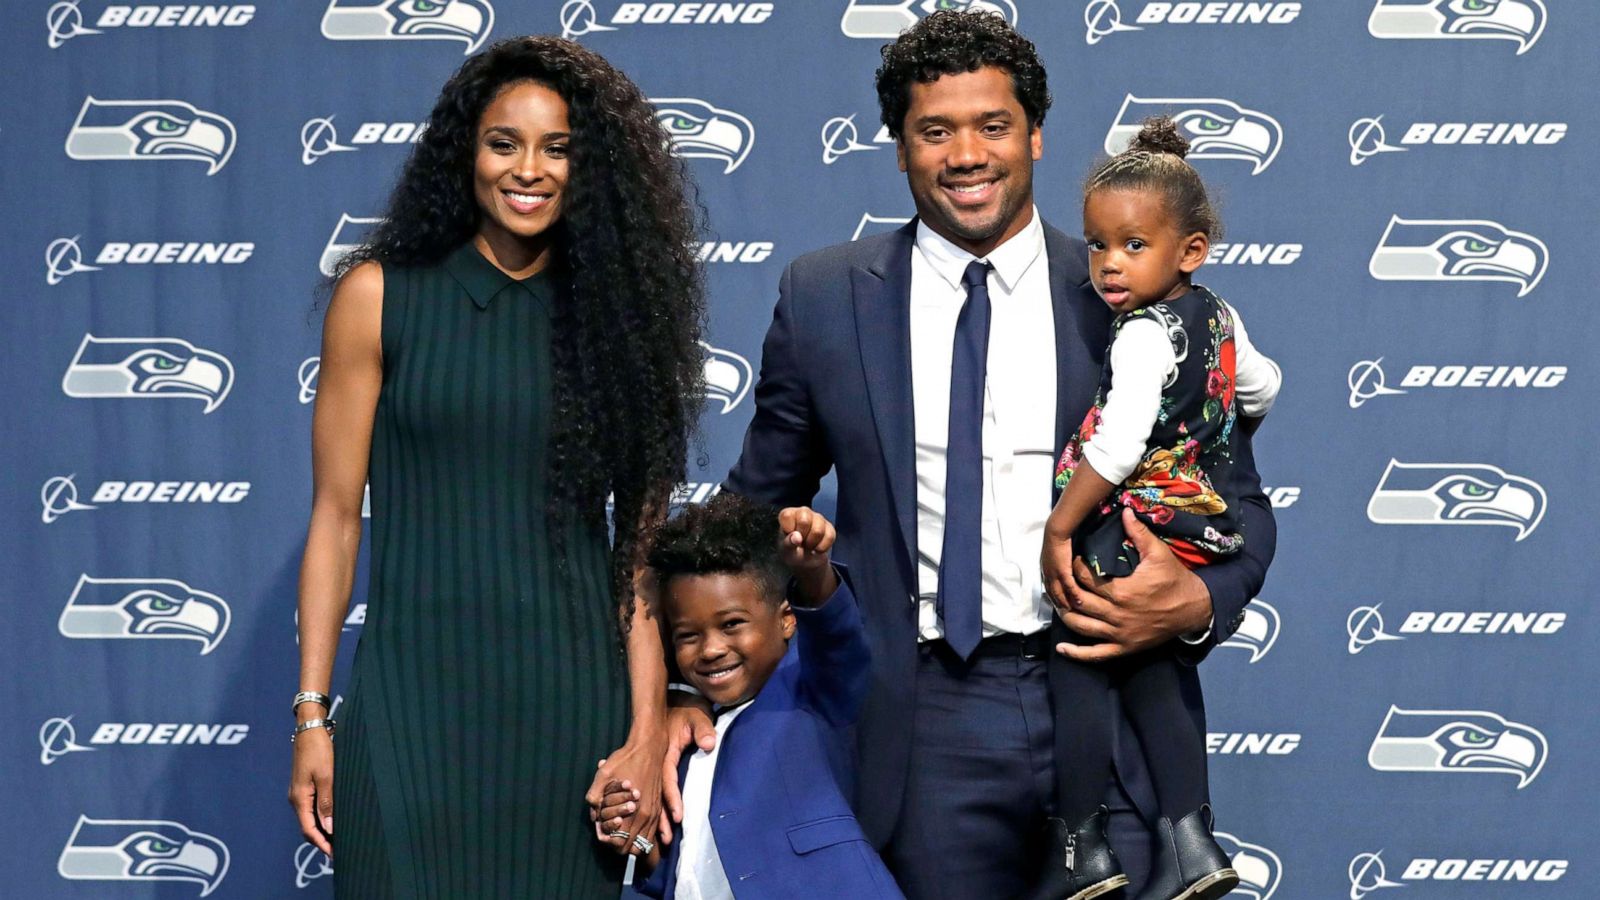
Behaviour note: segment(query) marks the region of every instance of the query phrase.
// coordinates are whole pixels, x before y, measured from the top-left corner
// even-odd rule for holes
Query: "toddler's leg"
[[[1058,692],[1072,712],[1065,721],[1059,720],[1056,729],[1057,817],[1074,826],[1096,811],[1104,801],[1106,788],[1112,773],[1112,695],[1109,670],[1104,666],[1089,665],[1062,658],[1052,669],[1051,691]],[[1060,642],[1079,643],[1085,640],[1069,630],[1058,618],[1051,625],[1051,647]]]
[[[1168,648],[1159,648],[1124,662],[1117,675],[1120,704],[1139,738],[1155,790],[1161,815],[1176,820],[1209,802],[1205,737],[1202,726],[1184,703],[1179,673],[1181,664]]]

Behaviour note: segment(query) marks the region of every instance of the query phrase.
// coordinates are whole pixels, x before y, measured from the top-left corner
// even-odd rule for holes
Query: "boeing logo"
[[[209,413],[221,405],[231,389],[234,375],[231,362],[220,354],[196,347],[185,340],[165,337],[137,338],[102,338],[86,333],[63,377],[62,390],[69,397],[82,398],[198,399],[204,402],[204,413]]]
[[[295,885],[297,889],[305,889],[311,882],[334,873],[331,859],[327,854],[308,842],[303,842],[294,852],[294,863],[296,871]]]
[[[1525,296],[1537,287],[1550,261],[1547,245],[1533,235],[1508,229],[1490,220],[1448,219],[1405,219],[1393,214],[1369,262],[1369,272],[1375,279],[1395,281],[1481,281],[1508,282],[1518,286],[1517,297]]]
[[[848,0],[841,21],[841,33],[850,38],[893,40],[924,16],[940,10],[981,11],[996,13],[1006,18],[1014,27],[1017,23],[1018,12],[1016,3],[1011,0]]]
[[[571,39],[592,33],[616,31],[619,26],[640,24],[649,25],[703,25],[736,24],[753,25],[767,22],[774,12],[774,4],[770,2],[634,2],[619,3],[608,24],[603,24],[592,0],[567,0],[560,9],[559,18],[563,37]]]
[[[335,117],[331,115],[324,117],[314,117],[303,124],[300,134],[302,148],[301,163],[307,166],[328,155],[341,152],[352,152],[371,145],[405,145],[417,142],[426,130],[426,123],[402,122],[362,122],[350,140],[350,144],[341,143],[338,131],[333,121]]]
[[[1264,846],[1243,841],[1231,834],[1218,831],[1213,836],[1229,858],[1240,879],[1239,884],[1228,896],[1256,900],[1270,900],[1282,882],[1283,866],[1280,856]]]
[[[1351,165],[1358,166],[1370,158],[1383,153],[1404,152],[1412,147],[1425,145],[1456,146],[1552,145],[1564,140],[1569,125],[1564,122],[1532,123],[1498,122],[1415,122],[1408,127],[1400,139],[1400,145],[1388,144],[1381,116],[1358,119],[1348,131]]]
[[[44,524],[51,524],[68,512],[88,510],[94,510],[95,506],[78,502],[78,494],[74,480],[75,475],[59,476],[48,479],[41,489],[40,498],[43,509],[41,519]]]
[[[1249,663],[1254,664],[1269,652],[1277,639],[1281,628],[1281,617],[1275,607],[1259,598],[1254,598],[1244,608],[1239,626],[1220,646],[1245,650],[1250,654]]]
[[[703,341],[699,343],[705,353],[704,368],[705,396],[707,400],[720,405],[720,414],[727,414],[737,407],[748,392],[754,380],[753,369],[748,360],[739,354],[717,348]]]
[[[697,256],[702,263],[736,263],[749,264],[762,262],[769,258],[774,251],[774,243],[766,241],[707,241],[700,244]]]
[[[75,752],[92,752],[95,748],[76,743],[76,734],[69,716],[48,719],[41,727],[38,736],[41,747],[40,759],[41,765],[50,765],[62,757]]]
[[[486,0],[330,0],[321,21],[321,33],[329,40],[447,40],[464,42],[466,56],[476,52],[488,37],[495,20],[494,7]]]
[[[250,482],[194,481],[107,481],[101,482],[91,498],[92,503],[80,503],[73,475],[48,478],[41,489],[40,498],[43,509],[41,519],[46,524],[53,523],[68,512],[94,510],[109,503],[239,503],[248,496],[251,486]]]
[[[320,371],[320,356],[314,356],[302,361],[297,372],[299,387],[298,401],[303,405],[309,404],[316,398],[317,382]]]
[[[1128,94],[1105,138],[1103,149],[1112,156],[1127,149],[1147,117],[1160,114],[1170,115],[1181,133],[1190,143],[1188,160],[1241,160],[1251,163],[1253,175],[1259,174],[1271,164],[1282,144],[1282,127],[1276,119],[1258,111],[1246,109],[1231,101],[1217,98],[1140,98]]]
[[[249,736],[249,725],[241,723],[132,723],[106,722],[98,726],[89,740],[93,746],[79,745],[70,717],[51,718],[40,729],[41,763],[48,766],[69,753],[89,751],[112,745],[133,746],[232,746],[240,744]]]
[[[692,159],[699,158],[718,160],[724,164],[723,174],[733,173],[747,157],[754,143],[755,131],[753,124],[748,118],[729,110],[721,109],[695,98],[664,98],[650,100],[656,107],[656,118],[670,139],[675,156]]]
[[[220,264],[237,265],[249,260],[255,249],[254,242],[106,242],[94,257],[94,265],[83,263],[83,250],[79,244],[80,234],[67,238],[57,238],[46,247],[46,283],[54,287],[70,275],[98,271],[111,265]]]
[[[1358,606],[1347,616],[1346,627],[1348,636],[1347,651],[1350,655],[1356,655],[1369,646],[1382,642],[1405,640],[1401,637],[1384,631],[1384,621],[1380,613],[1379,604],[1370,606]]]
[[[1407,525],[1491,525],[1516,529],[1518,543],[1532,534],[1542,519],[1547,505],[1547,493],[1536,481],[1507,473],[1494,465],[1463,463],[1404,463],[1391,459],[1367,505],[1368,520],[1376,524]]]
[[[1347,875],[1351,884],[1349,895],[1350,900],[1363,900],[1371,892],[1384,888],[1404,886],[1398,882],[1388,880],[1386,868],[1381,857],[1382,850],[1377,852],[1359,854],[1351,860],[1347,868]]]
[[[1197,24],[1208,25],[1285,24],[1295,21],[1302,9],[1300,2],[1145,2],[1136,17],[1137,25],[1124,25],[1117,0],[1091,0],[1085,8],[1086,43],[1092,46],[1114,33],[1144,30],[1140,26],[1165,23],[1179,25]]]
[[[201,887],[200,896],[205,897],[218,887],[226,875],[229,863],[228,847],[214,836],[189,829],[181,823],[166,820],[92,819],[81,814],[58,859],[57,871],[62,878],[72,880],[182,882],[198,883]]]
[[[61,0],[49,8],[46,15],[47,45],[55,50],[74,37],[99,34],[112,28],[231,27],[243,26],[252,20],[257,8],[252,4],[144,4],[136,5],[112,4],[105,7],[95,22],[95,28],[85,27],[79,0]]]
[[[1529,726],[1507,720],[1498,714],[1481,710],[1404,710],[1391,705],[1368,752],[1368,763],[1375,771],[1504,774],[1516,777],[1518,790],[1535,781],[1549,753],[1544,733]]]
[[[1207,753],[1214,755],[1287,755],[1297,750],[1304,736],[1297,733],[1260,733],[1254,732],[1242,733],[1208,732],[1206,741]]]
[[[890,136],[886,126],[880,126],[870,143],[861,143],[853,113],[849,116],[830,118],[822,127],[820,135],[823,150],[822,157],[824,165],[831,165],[840,158],[852,152],[861,151],[874,151],[883,148],[879,145],[893,145],[895,140]]]
[[[1475,365],[1412,365],[1400,382],[1403,388],[1552,388],[1562,384],[1568,372],[1567,366]],[[1349,371],[1347,381],[1350,391],[1349,404],[1352,409],[1359,408],[1375,396],[1407,394],[1405,389],[1387,387],[1380,359],[1358,361]]]
[[[67,155],[74,160],[190,160],[206,163],[208,176],[222,170],[233,151],[236,140],[235,128],[229,119],[178,100],[135,100],[103,101],[91,96],[86,98],[64,144]]]
[[[1548,15],[1543,0],[1377,0],[1368,20],[1368,31],[1373,37],[1385,39],[1488,39],[1512,41],[1517,44],[1517,56],[1534,47],[1544,29]]]
[[[1346,870],[1351,884],[1349,900],[1363,900],[1369,894],[1385,888],[1416,886],[1418,881],[1437,881],[1451,883],[1453,890],[1461,882],[1498,882],[1557,881],[1565,875],[1569,866],[1568,859],[1514,858],[1414,858],[1405,867],[1399,881],[1390,880],[1381,855],[1383,851],[1356,854]]]
[[[64,637],[80,639],[166,639],[195,641],[201,645],[200,655],[209,655],[226,635],[231,619],[231,610],[226,601],[212,593],[196,590],[179,581],[168,579],[95,578],[84,574],[79,579],[58,621],[58,630]]]
[[[1566,625],[1567,613],[1561,612],[1413,611],[1406,616],[1396,634],[1385,631],[1385,623],[1377,605],[1356,607],[1347,617],[1348,651],[1352,656],[1377,643],[1404,640],[1406,635],[1524,635],[1547,636],[1558,632]]]

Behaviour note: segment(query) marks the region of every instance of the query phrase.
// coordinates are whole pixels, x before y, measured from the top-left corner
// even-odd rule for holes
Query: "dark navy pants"
[[[1028,891],[1048,849],[1041,840],[1045,817],[1054,811],[1056,782],[1054,724],[1046,671],[1048,642],[1030,652],[1013,636],[985,641],[970,660],[962,663],[941,640],[920,646],[909,780],[896,831],[881,854],[909,900],[1002,900]],[[1112,809],[1110,839],[1132,883],[1127,896],[1132,896],[1147,877],[1151,848],[1151,833],[1113,778],[1106,803]]]

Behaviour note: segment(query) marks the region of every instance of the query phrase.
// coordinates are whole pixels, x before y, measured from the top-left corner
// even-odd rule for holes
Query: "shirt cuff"
[[[1179,640],[1187,644],[1194,646],[1202,645],[1211,639],[1214,626],[1214,613],[1210,618],[1205,629],[1197,632],[1193,632],[1186,634],[1182,634],[1178,636]]]
[[[700,691],[691,685],[686,683],[667,683],[667,691],[675,691],[692,695],[698,697],[704,696]]]

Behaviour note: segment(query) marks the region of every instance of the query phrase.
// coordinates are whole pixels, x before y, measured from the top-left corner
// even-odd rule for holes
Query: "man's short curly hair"
[[[999,14],[986,11],[940,11],[927,16],[894,41],[881,47],[883,63],[875,73],[882,122],[896,139],[900,139],[910,100],[911,83],[932,83],[942,76],[976,71],[985,66],[1001,68],[1010,75],[1014,91],[1026,114],[1030,127],[1042,124],[1052,101],[1047,84],[1047,76],[1033,43],[1021,35]]]
[[[776,510],[733,493],[721,493],[702,505],[690,505],[655,529],[647,559],[664,589],[672,577],[683,575],[730,574],[748,576],[756,581],[765,600],[777,604],[784,596],[789,574],[780,557],[780,534]]]

